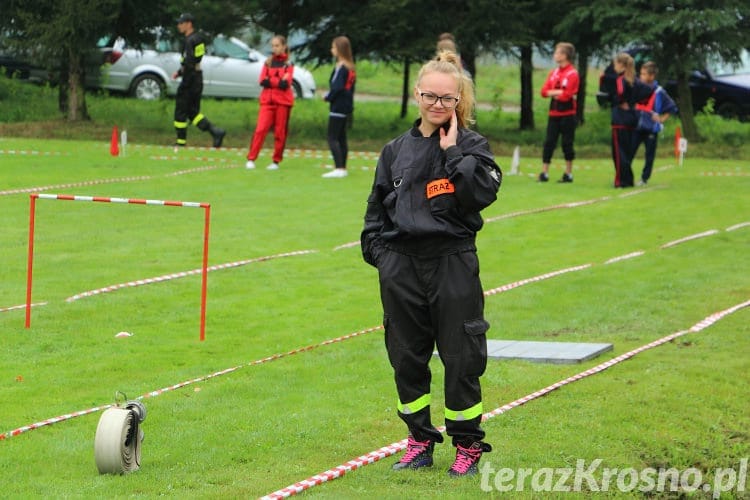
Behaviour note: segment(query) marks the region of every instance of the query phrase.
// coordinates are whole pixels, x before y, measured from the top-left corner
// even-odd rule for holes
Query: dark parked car
[[[27,62],[13,53],[0,50],[0,75],[4,74],[6,76],[36,83],[43,83],[49,81],[50,77],[49,73],[43,68],[36,66]]]
[[[703,69],[693,71],[689,78],[693,107],[695,111],[702,111],[711,99],[713,100],[713,109],[715,113],[727,118],[738,118],[742,121],[750,120],[750,55],[749,51],[743,51],[741,64],[737,67],[724,64],[710,63]],[[636,64],[636,73],[638,73],[641,64],[648,59],[648,49],[641,47],[625,50],[634,57]],[[660,83],[678,103],[676,81],[668,80]],[[604,107],[609,105],[606,94],[602,92],[597,92],[597,102]]]

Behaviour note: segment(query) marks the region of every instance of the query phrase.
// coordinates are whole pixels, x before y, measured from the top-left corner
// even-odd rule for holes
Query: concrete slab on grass
[[[563,342],[523,341],[512,341],[488,339],[488,359],[519,359],[542,363],[563,364],[571,364],[583,362],[613,349],[613,343],[585,343]]]

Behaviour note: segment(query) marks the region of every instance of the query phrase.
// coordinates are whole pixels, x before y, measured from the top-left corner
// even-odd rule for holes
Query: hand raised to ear
[[[441,149],[445,150],[452,146],[455,146],[457,142],[458,127],[458,123],[457,116],[455,110],[454,110],[451,117],[447,131],[446,132],[445,125],[441,126],[439,131],[440,135],[440,145]]]

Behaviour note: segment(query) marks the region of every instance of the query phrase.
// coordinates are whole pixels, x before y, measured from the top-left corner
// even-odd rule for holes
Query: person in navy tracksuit
[[[640,81],[654,89],[649,98],[636,104],[636,109],[641,112],[651,113],[653,118],[654,126],[653,130],[642,130],[638,129],[634,132],[633,143],[633,158],[637,152],[639,146],[643,142],[645,150],[645,160],[639,185],[646,185],[651,176],[658,140],[658,134],[663,128],[663,124],[671,115],[679,113],[675,103],[666,91],[657,82],[658,67],[652,60],[643,64],[640,70]]]
[[[612,107],[611,125],[612,135],[612,154],[615,172],[614,187],[619,188],[634,187],[634,181],[632,169],[633,149],[633,136],[638,120],[638,115],[635,107],[637,102],[648,99],[653,92],[652,88],[635,79],[635,66],[633,58],[623,51],[615,56],[612,66],[607,69],[602,77],[601,84],[601,89],[607,93]]]
[[[388,143],[380,153],[371,192],[368,198],[361,244],[364,260],[377,268],[384,315],[385,345],[394,374],[398,398],[397,414],[405,423],[409,432],[407,450],[392,469],[407,470],[433,466],[433,446],[444,438],[431,422],[431,374],[429,363],[436,347],[444,367],[444,412],[446,431],[456,449],[456,458],[448,473],[453,476],[476,474],[481,453],[491,451],[491,446],[483,441],[485,434],[480,425],[483,412],[480,378],[486,368],[487,358],[486,333],[490,325],[484,318],[484,303],[475,238],[483,223],[480,212],[496,200],[502,177],[485,137],[468,128],[473,119],[474,98],[472,81],[462,70],[458,56],[452,52],[441,52],[436,59],[425,64],[417,77],[414,96],[419,106],[420,117],[411,129]]]
[[[352,53],[351,43],[346,36],[338,36],[332,41],[331,52],[337,61],[331,75],[329,91],[323,98],[330,103],[329,121],[327,137],[334,163],[335,169],[322,176],[328,178],[339,178],[348,176],[346,168],[348,149],[346,130],[348,122],[353,112],[353,98],[355,89],[356,75]]]
[[[272,163],[267,166],[267,170],[277,170],[282,159],[288,132],[288,126],[291,110],[294,103],[293,78],[294,66],[288,61],[289,51],[285,36],[275,35],[271,40],[271,46],[272,52],[264,64],[259,77],[259,82],[262,88],[259,100],[259,107],[258,120],[247,157],[246,168],[251,169],[255,168],[255,163],[268,133],[273,126],[274,132],[274,150],[272,158]]]

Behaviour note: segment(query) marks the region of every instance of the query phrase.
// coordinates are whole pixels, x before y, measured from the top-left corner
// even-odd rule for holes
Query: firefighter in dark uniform
[[[194,17],[188,13],[184,13],[177,19],[177,26],[180,33],[185,35],[185,39],[180,69],[172,75],[173,79],[182,77],[177,93],[174,117],[174,124],[177,136],[176,146],[185,146],[187,141],[187,128],[190,122],[201,130],[210,132],[213,138],[213,147],[221,147],[225,134],[224,130],[213,125],[200,111],[200,105],[203,86],[203,76],[200,66],[206,47],[204,37],[194,29]]]
[[[483,411],[479,378],[485,371],[487,359],[486,332],[490,326],[484,317],[484,296],[480,280],[475,238],[484,223],[479,212],[496,200],[502,177],[485,138],[468,128],[474,103],[473,84],[463,72],[457,54],[442,51],[437,58],[421,67],[414,92],[421,116],[410,130],[388,143],[380,155],[371,192],[368,199],[361,244],[364,260],[378,269],[384,317],[385,343],[390,363],[394,370],[398,401],[398,415],[406,423],[409,433],[406,454],[392,467],[397,470],[431,466],[434,444],[443,441],[442,434],[430,423],[431,375],[429,364],[435,345],[445,368],[444,382],[446,430],[456,448],[456,460],[447,473],[457,476],[477,473],[477,464],[483,452],[491,451],[491,446],[483,441],[485,434],[480,425]]]

